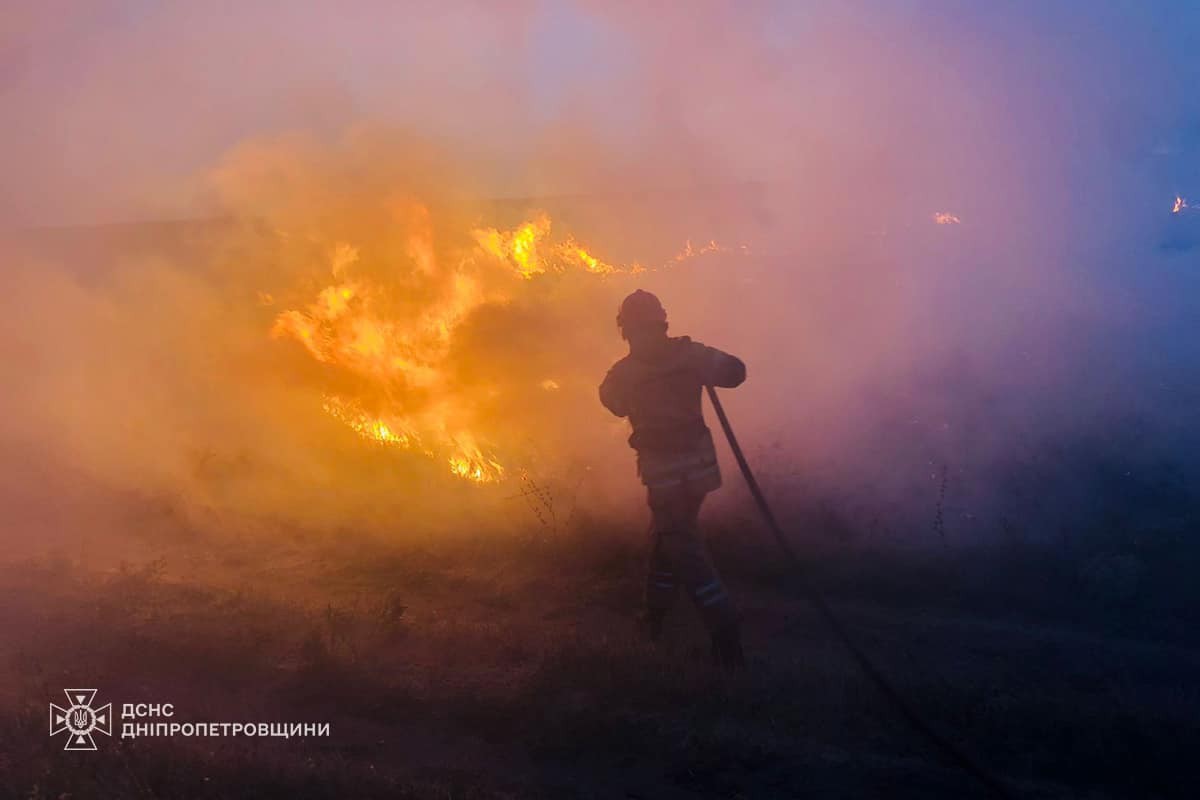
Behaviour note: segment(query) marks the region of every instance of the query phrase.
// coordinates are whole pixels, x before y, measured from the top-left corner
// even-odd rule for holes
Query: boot
[[[735,671],[745,667],[745,659],[740,636],[740,629],[736,624],[712,633],[712,650],[714,662],[723,669],[729,671]]]

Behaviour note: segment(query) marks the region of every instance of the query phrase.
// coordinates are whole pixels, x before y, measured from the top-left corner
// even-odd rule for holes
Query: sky
[[[654,149],[657,135],[688,135],[694,160],[720,158],[732,178],[764,179],[796,168],[788,136],[806,134],[796,117],[825,111],[845,124],[883,130],[892,114],[887,93],[866,98],[876,106],[847,109],[840,94],[866,83],[877,89],[896,82],[894,98],[922,115],[922,124],[935,136],[957,117],[978,116],[977,135],[1053,150],[1078,203],[1103,205],[1106,186],[1130,184],[1143,193],[1199,192],[1197,81],[1200,10],[1189,2],[1027,2],[749,3],[653,4],[541,2],[494,3],[241,3],[235,12],[210,3],[60,2],[6,4],[0,51],[0,99],[10,111],[1,139],[6,179],[0,215],[9,225],[96,221],[152,213],[156,203],[186,215],[192,198],[173,196],[157,179],[199,171],[246,136],[297,129],[332,132],[365,119],[389,121],[466,143],[505,165],[495,176],[500,192],[521,181],[548,128],[578,126],[619,150]],[[838,77],[857,58],[904,71]],[[915,93],[907,81],[928,82],[928,105],[913,109]],[[748,150],[757,127],[758,153]]]

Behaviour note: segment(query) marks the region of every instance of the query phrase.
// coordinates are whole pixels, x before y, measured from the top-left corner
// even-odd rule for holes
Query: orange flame
[[[557,244],[550,242],[551,222],[547,215],[540,214],[532,220],[524,223],[509,233],[492,228],[486,228],[473,230],[471,234],[482,251],[498,259],[510,263],[522,277],[529,278],[548,271],[562,271],[573,266],[580,266],[590,272],[598,274],[611,274],[622,270],[601,261],[571,239]]]
[[[362,274],[359,249],[348,243],[335,243],[326,254],[330,283],[316,291],[311,303],[277,313],[270,335],[298,342],[315,361],[365,387],[368,397],[351,399],[335,393],[325,394],[322,410],[364,439],[378,445],[417,452],[448,464],[452,475],[480,484],[501,481],[506,473],[493,444],[478,430],[473,411],[481,398],[465,396],[448,366],[456,331],[475,310],[487,303],[505,303],[522,283],[540,275],[575,269],[601,276],[642,271],[639,265],[624,268],[605,262],[570,237],[553,238],[550,216],[540,213],[510,230],[479,228],[470,231],[471,247],[439,258],[427,223],[406,243],[415,268],[405,276],[404,291],[422,299],[416,309],[397,313],[396,296]],[[668,265],[725,249],[711,241],[698,249],[689,244]],[[425,223],[430,213],[422,207],[406,209],[405,213]],[[560,388],[558,382],[548,377],[539,386],[550,393]],[[436,273],[451,279],[433,282]]]
[[[936,212],[931,216],[936,225],[942,225],[961,224],[961,221],[959,217],[949,212]]]

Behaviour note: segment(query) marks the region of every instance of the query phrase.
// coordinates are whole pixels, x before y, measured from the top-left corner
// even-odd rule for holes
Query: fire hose
[[[808,603],[850,654],[863,673],[910,728],[922,737],[950,763],[968,773],[995,796],[1009,800],[1014,797],[1008,787],[965,752],[936,731],[905,698],[856,641],[832,610],[821,592],[803,579],[799,585]],[[778,546],[800,574],[804,572],[804,564],[792,547],[772,511],[742,451],[714,387],[706,386],[707,393],[742,475],[763,519],[771,531]]]

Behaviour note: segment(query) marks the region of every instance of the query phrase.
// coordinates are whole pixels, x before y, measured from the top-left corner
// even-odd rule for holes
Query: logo
[[[65,731],[69,734],[64,750],[97,750],[92,733],[99,732],[108,736],[112,736],[112,703],[96,708],[92,706],[97,690],[93,689],[68,689],[64,691],[70,705],[65,709],[53,703],[50,704],[50,735],[54,736]]]

